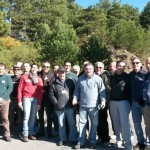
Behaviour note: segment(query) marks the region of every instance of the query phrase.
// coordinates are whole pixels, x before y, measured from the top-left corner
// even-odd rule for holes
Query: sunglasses
[[[138,64],[142,62],[132,62],[132,65]]]
[[[15,69],[17,68],[13,69],[19,71],[21,69]]]
[[[42,66],[45,68],[50,68],[50,66]]]
[[[101,67],[95,67],[101,69],[103,68]]]

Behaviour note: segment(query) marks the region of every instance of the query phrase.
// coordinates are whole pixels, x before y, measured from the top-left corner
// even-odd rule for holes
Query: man
[[[9,111],[10,98],[10,94],[13,88],[13,86],[12,81],[10,76],[5,74],[6,70],[6,68],[5,64],[1,63],[0,64],[0,111],[1,115],[2,123],[4,130],[4,140],[7,140],[5,141],[10,142],[11,140],[10,134],[9,121],[8,117]]]
[[[59,135],[60,139],[58,143],[56,144],[59,146],[64,145],[62,144],[66,143],[67,138],[66,131],[65,119],[67,116],[69,127],[70,133],[69,137],[71,142],[75,143],[77,140],[78,135],[76,125],[74,116],[74,112],[72,104],[73,94],[75,86],[74,81],[71,79],[67,79],[66,76],[65,69],[61,67],[61,68],[58,69],[58,78],[54,81],[50,87],[49,93],[51,102],[54,104],[56,112],[58,118],[59,126]]]
[[[52,76],[50,80],[50,84],[58,77],[58,73],[59,65],[58,64],[54,64],[53,69],[53,75],[50,76]]]
[[[72,79],[73,79],[76,83],[78,79],[77,75],[72,72],[71,71],[71,63],[67,61],[64,63],[64,67],[66,71],[66,77]]]
[[[124,72],[125,68],[125,63],[122,61],[118,61],[117,64],[116,68],[117,68],[116,74],[112,75],[111,78],[111,86],[110,105],[110,113],[112,117],[113,124],[117,142],[114,146],[120,147],[122,143],[122,138],[120,134],[122,134],[123,138],[123,139],[125,142],[125,150],[130,150],[132,149],[131,138],[130,126],[129,119],[130,108],[129,97],[129,78],[128,74]]]
[[[109,70],[110,74],[114,74],[116,71],[116,62],[111,62],[109,66]]]
[[[76,65],[75,64],[72,68],[73,73],[74,73],[78,76],[80,72],[80,66]]]
[[[42,64],[42,71],[38,74],[41,78],[43,82],[43,97],[42,101],[41,108],[38,112],[39,120],[38,119],[39,125],[39,130],[36,136],[38,137],[45,136],[44,118],[44,110],[46,111],[47,121],[47,125],[46,134],[48,138],[52,138],[53,137],[52,128],[53,117],[54,107],[52,103],[50,102],[48,92],[49,94],[49,87],[51,80],[51,79],[53,75],[54,74],[50,73],[50,62],[46,61],[45,60]]]
[[[148,57],[145,62],[146,68],[148,71],[148,72],[145,82],[143,90],[143,99],[145,103],[144,112],[144,116],[146,133],[148,138],[150,139],[150,57]],[[149,150],[150,149],[150,145],[147,145],[145,149],[145,150]]]
[[[132,104],[131,103],[132,115],[133,121],[138,143],[134,146],[135,148],[144,149],[145,147],[145,142],[148,143],[145,138],[143,133],[142,124],[142,120],[144,108],[144,102],[142,96],[142,92],[144,81],[146,77],[147,71],[146,71],[142,68],[142,64],[139,58],[134,58],[132,61],[132,65],[133,71],[131,71],[129,75],[130,75],[130,92]]]
[[[77,75],[75,73],[71,72],[71,63],[69,61],[65,61],[67,62],[64,62],[64,68],[66,72],[66,78],[69,78],[73,80],[74,82],[75,85],[78,79]],[[66,126],[67,130],[66,131],[68,136],[69,134],[69,127],[68,120],[66,117]],[[76,107],[74,107],[74,111],[76,111]],[[76,116],[75,114],[75,118],[76,120]]]
[[[59,131],[59,128],[57,115],[54,109],[53,110],[53,119],[54,129],[53,136],[57,136]],[[50,80],[49,83],[49,84],[53,84],[51,83],[56,80],[58,77],[58,73],[59,65],[58,64],[54,64],[53,67],[53,75]]]
[[[107,120],[108,116],[107,114],[108,106],[110,99],[110,76],[108,71],[104,70],[104,66],[103,62],[96,62],[95,65],[95,73],[102,78],[104,84],[106,89],[106,107],[104,109],[100,109],[99,111],[98,124],[97,131],[99,142],[101,145],[105,147],[109,145],[110,138],[109,135],[108,122]]]
[[[23,111],[24,116],[23,121],[23,142],[28,142],[28,139],[32,140],[36,140],[35,133],[36,132],[35,127],[37,110],[40,110],[41,107],[42,97],[43,84],[41,78],[37,75],[38,67],[38,66],[34,64],[31,66],[31,70],[27,75],[27,73],[22,75],[20,79],[19,85],[18,88],[18,105]]]
[[[98,107],[100,103],[101,105],[100,109],[101,108],[102,110],[105,106],[106,98],[105,88],[102,80],[99,76],[94,73],[94,66],[90,63],[89,63],[85,65],[84,70],[85,73],[81,76],[80,77],[77,82],[74,94],[73,103],[73,105],[76,105],[78,102],[80,106],[79,111],[79,136],[78,143],[75,147],[75,149],[79,149],[84,146],[85,142],[86,125],[87,119],[87,117],[88,115],[91,123],[90,135],[89,136],[90,148],[92,149],[96,147],[96,134],[98,122]]]
[[[21,74],[20,71],[20,66],[16,64],[16,65],[13,66],[13,71],[14,75],[12,76],[11,77],[13,84],[13,90],[10,96],[11,100],[9,111],[10,128],[13,132],[14,127],[16,124],[17,122],[19,134],[20,135],[22,134],[23,122],[23,114],[22,110],[18,107],[18,98],[17,100],[18,87],[20,79]],[[17,120],[15,120],[15,118],[17,115]]]

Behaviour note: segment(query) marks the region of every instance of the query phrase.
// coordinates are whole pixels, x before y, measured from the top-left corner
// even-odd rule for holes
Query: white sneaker
[[[117,148],[121,148],[122,146],[122,141],[118,141],[112,145]]]

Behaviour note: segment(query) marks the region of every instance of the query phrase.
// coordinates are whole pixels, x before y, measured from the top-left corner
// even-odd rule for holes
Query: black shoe
[[[145,144],[138,143],[134,146],[133,147],[135,150],[136,148],[140,150],[144,150],[145,148]]]
[[[39,131],[36,135],[36,137],[41,137],[45,136],[45,133],[41,133]]]
[[[58,141],[57,144],[57,146],[61,146],[65,144],[67,142],[63,141],[65,142],[61,141]]]
[[[89,147],[91,149],[95,149],[96,147],[96,145],[92,143],[91,143]]]

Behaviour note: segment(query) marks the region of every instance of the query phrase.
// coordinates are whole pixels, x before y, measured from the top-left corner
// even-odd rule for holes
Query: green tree
[[[111,58],[110,55],[111,57],[110,53],[106,47],[101,45],[100,40],[98,36],[93,35],[93,36],[90,37],[88,41],[88,42],[83,45],[82,44],[81,51],[81,56],[80,56],[84,62],[84,60],[89,60],[90,62],[95,63],[97,61],[102,61],[106,64],[108,64],[110,62]]]
[[[142,12],[140,18],[140,23],[142,26],[143,27],[147,29],[149,29],[150,27],[150,1],[149,1]]]
[[[1,62],[2,62],[8,65],[6,66],[9,68],[10,68],[17,62],[22,62],[37,63],[39,62],[39,56],[40,58],[38,51],[33,45],[34,44],[28,43],[25,44],[21,43],[23,44],[19,47],[17,47],[10,49],[3,48],[1,49],[0,58]]]
[[[0,12],[0,36],[2,36],[9,35],[10,31],[11,24],[6,20],[6,13],[5,13],[1,11]]]
[[[16,35],[20,33],[21,34],[25,33],[24,35],[28,36],[30,39],[30,40],[34,41],[34,37],[37,32],[39,25],[39,23],[44,23],[48,24],[50,28],[53,28],[55,23],[60,20],[65,23],[69,22],[68,21],[68,4],[67,0],[31,0],[23,0],[25,1],[19,0],[14,0],[12,4],[12,8],[10,11],[10,15],[12,19],[12,25],[13,23],[12,30],[13,30],[17,32]]]
[[[77,37],[75,32],[73,28],[70,26],[61,22],[57,22],[55,25],[54,29],[50,32],[47,32],[47,34],[45,37],[45,39],[43,39],[41,51],[42,57],[44,59],[50,60],[52,62],[50,63],[54,63],[63,64],[64,62],[64,61],[68,60],[72,62],[76,61],[76,57],[78,53],[79,47],[78,49],[77,42]]]
[[[141,50],[143,46],[144,38],[145,34],[143,29],[139,26],[136,26],[134,21],[130,21],[122,20],[116,27],[115,32],[116,30],[115,35],[115,39],[114,43],[115,47],[124,48],[128,50],[133,52],[137,52]]]

